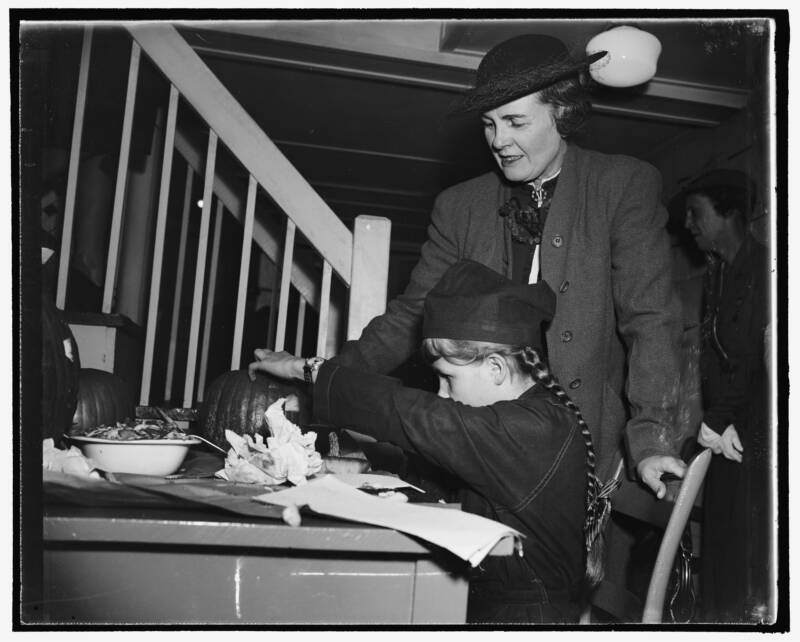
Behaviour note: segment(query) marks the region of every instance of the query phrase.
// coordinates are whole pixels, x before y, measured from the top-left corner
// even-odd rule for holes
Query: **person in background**
[[[664,472],[682,477],[685,469],[673,433],[679,384],[678,349],[682,327],[679,301],[673,287],[670,246],[665,226],[668,214],[660,201],[661,178],[652,166],[631,157],[591,152],[568,141],[589,115],[590,104],[582,79],[593,58],[575,61],[557,38],[531,33],[502,42],[489,51],[478,65],[476,87],[464,94],[454,111],[478,119],[497,169],[452,187],[437,196],[421,257],[403,294],[389,303],[386,312],[369,323],[358,340],[346,343],[334,360],[339,364],[379,373],[392,372],[412,355],[418,345],[424,298],[448,268],[462,258],[478,261],[521,285],[546,280],[554,289],[558,305],[542,346],[553,373],[581,409],[597,449],[599,477],[610,479],[621,467],[624,440],[630,467],[660,500],[665,494]],[[609,530],[609,586],[624,587],[633,535],[612,524]],[[638,619],[640,612],[616,614],[617,619]]]
[[[524,555],[488,557],[471,575],[467,617],[470,623],[516,624],[577,622],[585,580],[595,583],[601,574],[599,533],[609,510],[607,499],[611,486],[603,487],[597,475],[591,434],[577,407],[550,373],[542,356],[541,326],[552,321],[556,297],[546,283],[516,285],[495,271],[472,261],[460,261],[449,268],[425,299],[422,352],[439,378],[438,394],[399,385],[399,381],[316,358],[307,360],[284,353],[256,350],[257,361],[248,368],[287,378],[311,378],[316,420],[352,429],[420,454],[462,480],[461,509],[501,522],[523,533]]]
[[[765,360],[765,334],[769,320],[769,251],[748,232],[748,218],[754,208],[755,186],[745,173],[733,170],[713,170],[693,181],[685,190],[686,225],[699,248],[707,254],[707,271],[705,276],[700,371],[702,384],[703,418],[696,441],[715,453],[704,485],[701,582],[705,619],[712,622],[760,622],[769,613],[770,537],[773,516],[771,507],[769,427],[769,382]]]

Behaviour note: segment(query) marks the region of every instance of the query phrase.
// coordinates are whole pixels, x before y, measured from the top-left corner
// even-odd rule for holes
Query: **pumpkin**
[[[262,373],[256,373],[255,381],[251,381],[247,369],[227,372],[215,379],[207,389],[204,401],[199,410],[199,429],[200,435],[226,449],[225,429],[230,430],[238,434],[261,434],[266,438],[269,433],[264,414],[267,408],[278,399],[293,394],[297,396],[300,410],[294,411],[285,408],[286,417],[295,424],[301,425],[309,423],[311,416],[311,398],[304,384],[296,384]]]
[[[53,438],[56,444],[61,444],[61,436],[70,429],[72,419],[77,404],[80,364],[78,347],[73,335],[60,310],[56,306],[49,291],[43,288],[41,300],[41,427],[42,439]]]
[[[91,368],[82,368],[79,373],[79,388],[77,404],[72,421],[71,434],[82,434],[102,424],[113,425],[118,421],[135,418],[135,407],[132,393],[129,386],[123,379],[109,372]]]

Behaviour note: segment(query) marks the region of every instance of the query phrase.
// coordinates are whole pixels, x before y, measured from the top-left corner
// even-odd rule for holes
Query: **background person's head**
[[[582,80],[590,62],[602,56],[604,52],[582,60],[573,59],[561,41],[550,36],[535,34],[516,36],[499,44],[485,55],[478,68],[475,87],[462,96],[456,112],[481,114],[487,141],[498,165],[509,181],[531,181],[537,178],[546,178],[560,166],[560,155],[564,148],[562,141],[579,129],[588,116],[591,106]]]
[[[692,181],[685,190],[685,225],[701,250],[713,252],[723,255],[732,248],[736,249],[746,233],[748,218],[755,205],[755,191],[753,181],[742,171],[721,169],[711,171]]]

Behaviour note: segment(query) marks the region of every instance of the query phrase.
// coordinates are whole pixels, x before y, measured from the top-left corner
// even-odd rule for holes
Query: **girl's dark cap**
[[[427,296],[424,306],[423,337],[492,342],[517,346],[529,346],[541,351],[542,345],[542,323],[550,323],[555,312],[556,296],[547,283],[542,281],[535,284],[515,284],[504,276],[481,264],[470,260],[460,260],[448,269]]]

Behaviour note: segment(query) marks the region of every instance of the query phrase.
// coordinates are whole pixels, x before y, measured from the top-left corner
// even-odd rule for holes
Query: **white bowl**
[[[129,440],[125,441],[76,436],[69,436],[70,440],[74,441],[86,457],[91,460],[96,467],[108,472],[117,473],[130,473],[157,476],[165,476],[175,473],[180,467],[188,452],[190,446],[202,443],[197,439]]]

